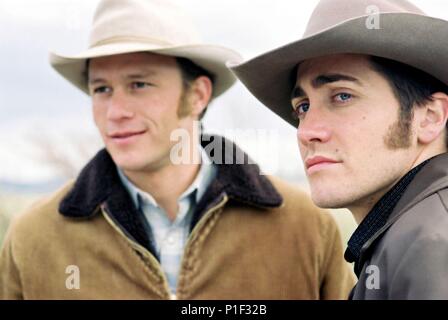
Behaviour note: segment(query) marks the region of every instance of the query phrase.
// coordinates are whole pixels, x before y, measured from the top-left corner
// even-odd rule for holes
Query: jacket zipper
[[[228,196],[224,193],[223,199],[217,204],[211,208],[202,216],[200,220],[193,229],[191,233],[188,238],[187,242],[184,249],[184,253],[187,252],[192,242],[196,237],[196,236],[199,232],[199,231],[207,221],[210,216],[215,212],[224,206],[225,204],[228,200]],[[180,275],[184,269],[185,259],[185,255],[183,255],[181,261],[180,269],[179,273],[179,277]],[[176,295],[172,296],[172,300],[176,300],[177,298],[177,293],[176,291]]]
[[[126,240],[133,248],[139,252],[146,258],[155,266],[157,271],[163,282],[163,286],[168,297],[170,296],[170,292],[168,282],[159,262],[157,260],[148,250],[141,245],[131,239],[118,225],[110,216],[105,207],[102,206],[101,208],[104,217],[115,230],[126,239]]]
[[[177,300],[177,294],[171,294],[169,287],[168,281],[162,268],[158,260],[145,248],[141,245],[131,239],[117,224],[109,214],[104,206],[101,206],[101,210],[103,215],[108,222],[119,234],[123,236],[126,240],[134,249],[138,251],[148,259],[156,268],[163,281],[163,286],[167,295],[170,300]],[[211,215],[214,212],[224,206],[228,199],[227,195],[224,195],[223,199],[216,205],[208,210],[193,229],[187,241],[187,243],[183,251],[186,252],[192,241],[196,236],[199,231],[198,231],[205,223]],[[181,261],[179,276],[182,271],[184,262],[184,255]]]

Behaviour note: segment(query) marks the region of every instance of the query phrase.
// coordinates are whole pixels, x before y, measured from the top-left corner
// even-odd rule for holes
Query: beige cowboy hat
[[[212,74],[214,79],[213,97],[218,96],[231,87],[236,80],[232,73],[225,65],[227,61],[242,61],[241,56],[234,51],[220,46],[202,44],[193,23],[188,15],[178,7],[166,0],[102,0],[97,7],[93,20],[88,49],[78,54],[69,56],[54,53],[50,53],[50,62],[53,68],[66,79],[84,92],[88,94],[88,90],[85,75],[86,63],[88,59],[113,55],[136,52],[151,52],[164,55],[187,58]]]
[[[418,8],[406,0],[321,0],[312,14],[302,39],[270,51],[241,64],[229,64],[236,75],[254,96],[284,120],[296,127],[298,122],[293,119],[290,99],[295,79],[293,72],[300,61],[316,57],[341,53],[354,53],[378,56],[398,61],[422,70],[448,84],[448,21],[427,16]]]

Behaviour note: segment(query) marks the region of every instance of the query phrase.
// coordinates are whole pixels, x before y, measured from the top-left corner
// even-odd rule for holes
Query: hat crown
[[[167,46],[179,46],[183,45],[196,44],[200,42],[200,37],[189,15],[180,8],[167,0],[101,0],[94,15],[89,43],[89,47],[94,47],[100,45],[121,41],[124,39],[135,39],[141,42],[145,42]]]
[[[374,7],[380,13],[409,13],[425,15],[423,11],[413,4],[406,0],[321,0],[314,10],[310,18],[304,34],[304,38],[310,36],[348,20],[364,16],[368,16],[370,14],[369,9]]]

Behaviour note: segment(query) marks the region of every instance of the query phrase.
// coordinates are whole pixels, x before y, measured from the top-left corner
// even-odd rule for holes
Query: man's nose
[[[324,143],[328,141],[331,136],[331,132],[329,124],[329,115],[324,108],[314,107],[311,106],[305,115],[305,117],[300,121],[297,132],[297,136],[298,140],[302,145],[307,146],[311,143],[316,142]]]
[[[121,90],[115,90],[109,99],[107,109],[107,119],[113,121],[118,121],[124,119],[133,117],[134,113],[130,106],[130,101],[125,92]]]

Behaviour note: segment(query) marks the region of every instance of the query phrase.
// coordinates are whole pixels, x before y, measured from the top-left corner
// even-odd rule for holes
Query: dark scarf
[[[353,234],[348,242],[348,246],[344,255],[345,259],[350,263],[355,262],[355,272],[358,278],[362,268],[360,261],[361,251],[364,244],[385,225],[391,213],[409,185],[417,173],[427,164],[429,160],[427,160],[411,170],[396,183],[393,188],[388,191],[375,205],[360,224]]]

